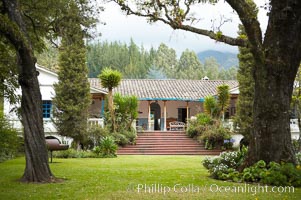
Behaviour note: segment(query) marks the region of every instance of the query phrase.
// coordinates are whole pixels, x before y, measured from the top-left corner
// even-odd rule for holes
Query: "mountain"
[[[197,55],[199,59],[203,64],[205,60],[205,59],[210,57],[214,57],[220,65],[226,69],[230,68],[230,67],[234,66],[238,67],[238,61],[237,54],[228,52],[223,52],[212,50],[206,50],[208,51],[203,51],[198,53]]]

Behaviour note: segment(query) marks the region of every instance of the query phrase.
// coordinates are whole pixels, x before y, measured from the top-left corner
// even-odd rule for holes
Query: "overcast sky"
[[[160,22],[152,24],[147,23],[145,18],[134,16],[126,16],[115,3],[112,2],[104,5],[105,11],[100,14],[101,21],[106,22],[106,25],[99,25],[97,30],[103,35],[96,40],[102,41],[106,40],[111,41],[117,41],[129,43],[131,37],[138,46],[142,45],[148,49],[151,47],[157,48],[162,42],[173,48],[177,51],[178,56],[186,49],[194,50],[197,53],[202,51],[211,49],[221,51],[229,51],[237,54],[237,47],[230,46],[222,43],[218,43],[204,36],[180,30],[174,30],[168,26]],[[233,20],[222,26],[223,33],[234,37],[237,35],[239,20],[237,16],[230,7],[221,0],[216,6],[208,5],[203,5],[195,8],[193,11],[202,14],[202,19],[199,23],[198,26],[209,29],[211,28],[213,24],[211,20],[215,20],[215,24],[219,24],[220,16],[224,15]],[[259,13],[259,17],[262,28],[264,31],[266,29],[267,19],[266,14],[262,8]],[[258,6],[262,6],[267,0],[256,0]]]

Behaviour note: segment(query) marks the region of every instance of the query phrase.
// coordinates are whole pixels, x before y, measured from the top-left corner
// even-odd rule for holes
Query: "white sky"
[[[106,25],[99,25],[97,31],[101,33],[101,37],[96,40],[102,41],[106,40],[111,41],[117,41],[129,43],[131,37],[138,46],[142,45],[148,49],[151,47],[157,48],[162,43],[164,43],[170,47],[174,48],[177,52],[178,56],[186,49],[194,50],[197,53],[202,51],[211,49],[221,51],[228,51],[236,53],[238,51],[236,47],[216,42],[204,36],[180,30],[174,30],[161,22],[159,22],[152,24],[147,23],[145,18],[134,16],[127,16],[122,12],[117,4],[112,2],[104,5],[105,11],[100,14],[100,20],[106,23]],[[198,24],[199,27],[210,29],[212,25],[211,19],[216,19],[216,24],[218,24],[221,15],[224,15],[233,20],[222,26],[223,33],[234,37],[237,35],[239,20],[237,15],[232,13],[233,11],[228,4],[224,3],[224,1],[220,0],[218,4],[214,6],[210,5],[201,5],[195,8],[194,11],[202,14],[202,19]],[[263,31],[266,29],[267,20],[266,13],[260,8],[259,17]],[[265,4],[266,0],[255,0],[258,6],[262,6]]]

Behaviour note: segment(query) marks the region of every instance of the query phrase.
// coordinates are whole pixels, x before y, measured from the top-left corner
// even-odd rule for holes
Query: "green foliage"
[[[45,48],[41,53],[37,53],[36,55],[37,59],[37,63],[42,66],[53,71],[57,72],[59,68],[59,52],[58,48],[55,47],[50,44],[50,42],[46,41],[45,42]]]
[[[125,146],[125,145],[129,144],[130,141],[129,140],[126,135],[123,135],[125,134],[114,132],[116,133],[113,133],[111,134],[117,144],[121,146]]]
[[[187,79],[194,80],[192,79],[198,80],[204,77],[205,76],[203,66],[195,53],[195,52],[186,49],[181,55],[180,59],[177,64],[175,69],[176,73],[173,75],[175,78],[182,79]]]
[[[163,43],[161,43],[158,48],[155,55],[153,62],[153,65],[159,68],[160,70],[161,68],[163,72],[167,77],[168,78],[175,78],[175,76],[174,76],[176,71],[175,68],[177,65],[178,64],[176,52],[174,49],[170,48],[166,45]]]
[[[247,150],[245,147],[242,151],[236,152],[223,152],[220,156],[211,158],[205,158],[202,163],[205,168],[209,171],[210,175],[214,178],[222,180],[230,180],[236,182],[258,182],[264,184],[280,186],[301,186],[301,169],[300,165],[295,166],[294,164],[290,163],[281,163],[271,162],[267,164],[262,160],[258,161],[253,165],[244,169],[242,172],[237,171],[243,162],[247,154]]]
[[[215,118],[220,116],[221,113],[223,117],[222,119],[224,120],[224,113],[227,108],[228,108],[230,101],[230,97],[229,86],[224,84],[217,87],[217,99],[213,96],[209,96],[205,97],[204,106],[205,113],[210,115],[210,116]]]
[[[12,104],[19,102],[19,97],[16,93],[15,90],[18,86],[17,71],[17,65],[15,57],[16,55],[12,46],[8,44],[5,40],[0,37],[0,107],[2,106],[4,98],[6,98]]]
[[[204,74],[212,80],[216,80],[219,79],[219,64],[217,62],[215,58],[211,57],[207,58],[206,57],[204,64]]]
[[[127,138],[128,142],[128,144],[134,145],[135,144],[136,144],[137,133],[136,132],[134,129],[132,129],[128,131],[122,131],[121,134],[122,134]]]
[[[106,137],[102,138],[99,146],[101,155],[103,156],[101,157],[116,157],[116,152],[118,147],[115,143],[115,141],[113,137]]]
[[[233,145],[229,145],[228,142],[229,141],[231,137],[231,133],[230,130],[222,126],[218,125],[213,125],[215,126],[212,126],[203,132],[203,134],[198,137],[198,140],[202,140],[205,144],[205,148],[207,149],[222,148],[231,148],[232,146]],[[227,146],[224,146],[224,142],[226,145]],[[225,142],[226,140],[226,143]]]
[[[133,121],[137,118],[138,114],[137,109],[138,111],[138,100],[136,96],[123,96],[118,93],[114,94],[114,119],[113,117],[114,122],[112,122],[112,118],[110,118],[110,113],[108,112],[105,113],[106,117],[106,125],[110,131],[112,128],[113,124],[115,124],[115,128],[112,132],[111,134],[114,138],[117,144],[123,146],[127,144],[135,144],[135,141],[137,136],[136,132],[132,127]]]
[[[229,68],[227,70],[220,66],[214,58],[207,58],[203,66],[195,52],[186,50],[181,54],[180,59],[177,59],[176,51],[165,44],[161,43],[157,49],[152,48],[148,51],[142,46],[139,48],[132,39],[129,45],[118,42],[113,42],[109,43],[108,41],[101,42],[94,44],[90,44],[88,47],[87,59],[89,70],[89,77],[96,77],[103,70],[108,67],[121,72],[124,78],[130,79],[131,78],[137,78],[142,79],[146,78],[153,79],[164,79],[168,78],[173,79],[200,79],[207,75],[211,79],[233,80],[236,79],[236,67]],[[47,55],[52,53],[50,51]]]
[[[67,149],[69,150],[59,151],[53,151],[53,157],[56,158],[93,158],[100,157],[99,155],[91,151],[84,151],[82,150],[78,151],[72,148]]]
[[[212,117],[216,117],[218,115],[219,111],[218,107],[218,103],[215,97],[211,96],[207,96],[206,98],[205,96],[204,107],[205,113],[209,114]]]
[[[223,152],[219,155],[221,156],[213,157],[206,157],[202,162],[203,166],[207,169],[212,177],[217,179],[221,179],[223,180],[232,178],[237,181],[238,181],[240,177],[238,172],[236,170],[243,162],[246,156],[247,152],[247,148],[244,148],[240,151],[227,152]]]
[[[98,77],[99,77],[100,80],[102,85],[104,88],[108,88],[109,92],[108,93],[108,107],[110,115],[111,126],[111,130],[114,132],[116,129],[115,113],[115,109],[113,103],[113,96],[112,92],[113,88],[118,86],[120,83],[122,76],[122,75],[119,71],[111,69],[112,68],[105,68]]]
[[[53,120],[57,128],[60,135],[68,136],[73,138],[78,143],[86,139],[87,133],[87,127],[88,109],[91,103],[90,86],[87,77],[88,70],[86,64],[86,48],[84,44],[84,36],[79,17],[79,7],[74,3],[70,3],[68,12],[65,17],[65,21],[61,22],[64,27],[61,30],[60,35],[62,36],[62,40],[59,55],[59,67],[58,76],[59,82],[54,85],[56,95],[53,100],[54,106],[55,104],[54,115],[55,119]]]
[[[88,137],[89,141],[91,141],[93,148],[96,144],[97,147],[99,145],[102,138],[108,136],[109,136],[110,133],[107,127],[103,127],[105,128],[98,126],[91,126],[90,128],[89,126],[88,133]]]
[[[109,88],[107,89],[111,90],[119,85],[120,81],[121,81],[122,75],[119,71],[111,69],[112,68],[106,68],[102,70],[101,75],[100,73],[98,77],[101,81],[101,85],[105,88]]]
[[[294,149],[295,152],[301,152],[301,139],[295,140],[297,139],[292,139],[292,145]]]
[[[119,132],[123,130],[130,130],[133,122],[138,116],[138,99],[137,97],[132,95],[126,96],[122,96],[121,94],[117,93],[115,94],[114,95],[115,117],[116,123],[116,127],[115,131]]]
[[[230,97],[229,86],[224,84],[225,85],[221,85],[217,87],[218,99],[218,105],[223,117],[223,121],[224,119],[224,114],[225,110],[229,107],[230,99]]]
[[[221,31],[217,31],[219,32],[216,32],[216,40],[220,40],[222,38],[223,34]]]
[[[88,45],[88,49],[87,58],[89,70],[89,77],[97,77],[101,72],[101,71],[107,67],[120,71],[123,74],[124,78],[146,78],[150,67],[153,65],[153,61],[155,52],[154,48],[148,51],[142,46],[139,48],[131,39],[130,45],[119,43],[121,42],[113,42],[109,43],[108,41],[100,42],[93,44]]]
[[[213,125],[214,121],[210,116],[204,113],[200,113],[196,115],[196,119],[195,120],[191,120],[189,121],[189,125],[187,131],[187,135],[192,138],[200,135],[205,131],[208,129],[210,129],[210,126]]]
[[[189,126],[186,132],[189,137],[197,137],[198,142],[204,142],[205,144],[205,149],[224,148],[228,149],[232,148],[231,133],[229,129],[222,126],[220,122],[220,121],[214,119],[207,114],[203,113],[201,113],[196,115],[196,119],[190,120],[189,125]]]
[[[237,103],[237,111],[234,119],[234,123],[236,128],[236,132],[248,138],[251,133],[252,129],[253,119],[253,111],[254,91],[255,85],[253,77],[254,59],[250,49],[249,48],[239,47],[239,52],[238,56],[239,62],[239,67],[237,77],[239,84],[239,97]],[[246,35],[241,25],[239,33],[241,35]]]
[[[16,156],[17,152],[20,147],[21,143],[21,141],[17,134],[17,131],[10,126],[8,122],[5,118],[2,111],[0,111],[0,162],[2,162],[8,159],[14,158]]]

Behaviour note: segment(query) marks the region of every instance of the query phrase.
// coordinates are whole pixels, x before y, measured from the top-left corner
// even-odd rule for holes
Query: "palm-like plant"
[[[108,89],[108,108],[111,116],[112,124],[112,129],[113,133],[115,131],[114,112],[113,100],[113,96],[112,94],[113,88],[117,87],[120,83],[121,81],[122,75],[119,71],[111,69],[112,68],[105,68],[102,72],[98,77],[100,80],[103,87]]]
[[[230,97],[229,86],[224,84],[225,85],[221,85],[217,87],[218,99],[218,105],[220,109],[220,111],[222,115],[222,119],[224,122],[224,114],[225,110],[229,107],[230,99]]]
[[[118,147],[115,142],[114,138],[109,136],[110,137],[105,137],[101,139],[100,146],[100,151],[102,154],[102,156],[107,157],[114,157],[116,156],[116,152],[118,148]]]
[[[206,97],[205,98],[204,105],[204,109],[205,113],[206,113],[212,117],[215,117],[217,115],[218,111],[218,107],[216,98],[212,96],[208,96]]]

